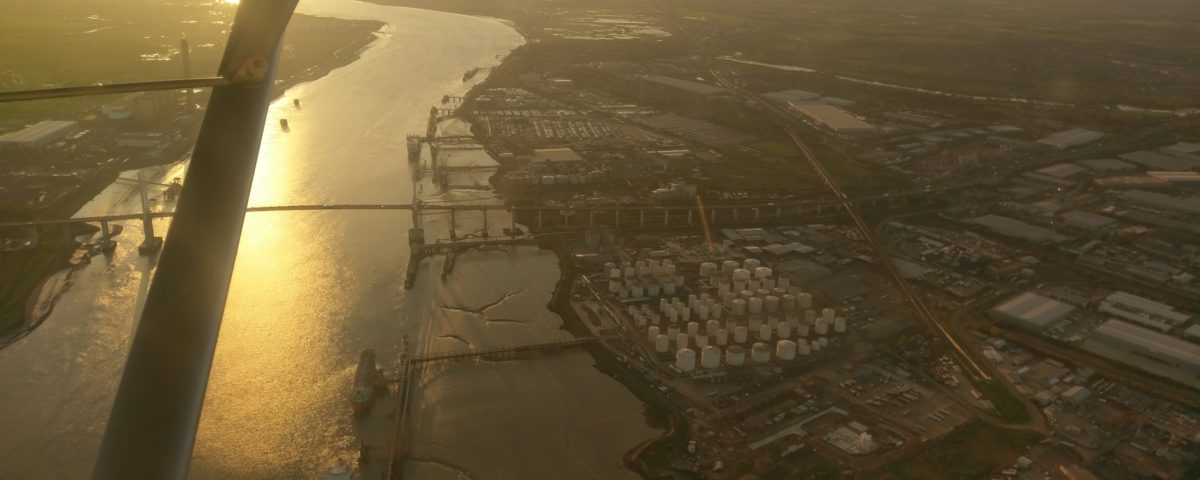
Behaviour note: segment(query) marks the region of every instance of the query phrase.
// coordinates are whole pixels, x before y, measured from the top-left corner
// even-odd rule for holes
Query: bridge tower
[[[143,172],[138,170],[138,190],[142,212],[142,221],[144,233],[144,240],[138,247],[139,252],[146,254],[156,252],[161,249],[163,243],[163,239],[155,234],[148,198],[146,190],[147,186],[145,181]]]

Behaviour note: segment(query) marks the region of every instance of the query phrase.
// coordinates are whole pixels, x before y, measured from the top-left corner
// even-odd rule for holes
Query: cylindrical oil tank
[[[691,372],[695,370],[696,366],[696,351],[684,348],[677,351],[676,354],[676,367],[682,372]]]
[[[820,335],[824,335],[828,334],[828,324],[822,319],[820,319],[816,322],[815,329],[816,334]]]
[[[746,355],[744,348],[738,345],[734,345],[727,348],[725,354],[725,363],[730,366],[740,366],[744,364]]]
[[[804,309],[812,309],[812,294],[805,292],[800,292],[796,294],[797,300],[797,308]]]
[[[709,309],[707,305],[702,304],[698,304],[695,308],[696,313],[699,321],[707,321],[709,318]]]
[[[675,344],[676,349],[687,349],[689,344],[688,340],[689,336],[685,333],[680,333],[675,336],[676,342],[676,346]]]
[[[812,353],[813,352],[819,352],[821,349],[822,344],[818,341],[814,341],[810,343]]]
[[[798,351],[801,356],[806,356],[811,353],[811,349],[807,342],[803,342],[798,344]]]
[[[633,278],[636,274],[636,269],[632,266],[628,266],[624,268],[624,278],[628,279]]]
[[[610,280],[619,280],[621,277],[621,270],[618,268],[613,267],[615,268],[611,268],[609,272],[609,276]]]
[[[776,326],[777,333],[779,338],[783,339],[787,339],[791,338],[792,332],[791,325],[785,322],[781,322]]]
[[[681,330],[678,326],[672,325],[667,327],[667,335],[672,339],[676,338],[681,332]]]
[[[609,285],[609,292],[611,293],[618,294],[621,289],[621,281],[610,281],[608,285]]]
[[[754,278],[760,281],[764,280],[771,277],[773,272],[770,268],[766,267],[758,267],[753,270],[754,274]]]
[[[843,317],[836,317],[834,323],[834,331],[837,333],[844,333],[846,330],[846,319]]]
[[[776,279],[773,277],[762,280],[763,288],[766,288],[775,292],[776,286]],[[777,292],[778,295],[780,295],[784,292]]]
[[[764,307],[767,312],[772,313],[779,311],[780,303],[780,298],[776,296],[772,295],[767,295],[764,300]]]
[[[689,336],[695,336],[699,331],[699,324],[696,322],[688,322],[686,325],[686,331]]]
[[[751,272],[755,271],[758,267],[762,266],[760,260],[751,258],[747,258],[743,263],[743,269]]]
[[[663,295],[675,295],[676,291],[676,287],[674,283],[671,282],[663,284]]]
[[[821,313],[823,321],[824,319],[826,323],[832,323],[835,317],[835,311],[830,308],[824,308]]]
[[[718,295],[723,295],[727,292],[731,291],[732,285],[730,281],[723,280],[718,283]]]
[[[763,288],[760,288],[755,291],[755,296],[762,298],[764,298],[770,295],[771,295],[771,291],[767,289]]]
[[[672,307],[668,307],[667,312],[667,317],[669,322],[673,324],[679,321],[679,311]]]
[[[657,326],[650,326],[648,329],[648,341],[652,342],[657,338],[660,333],[660,328]]]
[[[645,296],[644,286],[640,284],[632,284],[631,287],[631,298],[641,298]]]
[[[796,309],[796,296],[791,294],[784,294],[780,297],[782,306],[785,311],[791,311]]]
[[[695,294],[689,294],[687,298],[687,307],[690,308],[694,309],[695,308],[698,301],[698,296]]]
[[[709,345],[709,337],[701,332],[695,336],[695,348],[698,349],[702,348],[705,346]]]
[[[811,325],[815,324],[816,316],[816,312],[810,309],[809,310],[805,310],[804,315],[804,323]]]
[[[719,322],[715,320],[708,320],[705,325],[705,335],[715,335],[717,330],[720,328]]]
[[[740,292],[749,288],[749,282],[745,280],[736,280],[736,278],[733,282],[732,291],[735,292]]]
[[[723,308],[718,304],[714,304],[710,309],[710,318],[715,320],[719,320],[722,318],[722,314]]]
[[[733,280],[738,281],[748,282],[751,278],[751,271],[746,269],[736,269],[733,273]]]
[[[750,290],[743,290],[739,292],[739,298],[743,300],[749,301],[749,299],[754,297],[754,292]]]
[[[801,323],[797,328],[797,335],[800,337],[807,337],[809,334],[809,325],[806,323]]]
[[[713,346],[706,346],[701,348],[701,358],[700,362],[702,367],[708,369],[714,369],[720,367],[720,362],[721,352],[720,348]]]
[[[727,260],[722,262],[722,266],[721,270],[722,274],[727,275],[733,275],[734,271],[738,269],[739,265],[737,261],[731,260]]]
[[[749,314],[758,314],[762,313],[763,307],[763,299],[760,297],[753,297],[748,300]]]
[[[717,330],[715,336],[716,344],[719,346],[726,346],[728,343],[728,330],[722,328]]]
[[[758,333],[758,339],[764,341],[769,341],[772,336],[772,331],[770,325],[764,324],[759,326]]]
[[[740,344],[746,343],[748,339],[748,329],[743,326],[737,326],[734,330],[734,342]]]
[[[795,359],[797,351],[797,346],[795,342],[786,339],[784,340],[779,340],[776,344],[775,356],[780,360],[791,360]]]
[[[714,263],[708,262],[704,262],[700,264],[700,269],[699,273],[700,277],[705,278],[711,278],[717,271],[717,265]]]
[[[663,353],[667,352],[669,349],[669,341],[668,336],[663,334],[659,334],[655,339],[654,343],[656,352]]]
[[[747,305],[747,301],[743,299],[739,298],[732,301],[732,313],[736,316],[746,315]]]
[[[660,297],[661,289],[659,283],[655,281],[651,281],[647,286],[647,295],[651,297]]]
[[[751,358],[754,363],[765,363],[769,362],[771,354],[771,348],[767,343],[757,342],[751,346]]]

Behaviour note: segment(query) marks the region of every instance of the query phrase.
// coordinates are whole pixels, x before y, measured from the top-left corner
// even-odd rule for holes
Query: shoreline
[[[17,302],[20,306],[19,320],[0,329],[0,351],[18,342],[33,332],[50,316],[59,298],[69,289],[73,275],[81,268],[91,262],[84,262],[77,265],[68,265],[67,258],[85,245],[71,238],[71,244],[65,243],[57,246],[65,253],[64,258],[53,267],[39,273],[35,288]],[[196,138],[194,133],[188,137],[188,142],[179,142],[180,149],[155,160],[134,163],[118,169],[102,168],[75,189],[64,194],[51,204],[39,209],[38,215],[52,218],[73,216],[113,183],[121,172],[175,164],[180,162],[189,161]],[[350,65],[361,57],[361,53],[372,44],[380,39],[385,23],[372,21],[356,21],[375,25],[366,34],[350,40],[331,57],[322,62],[311,65],[285,77],[276,76],[271,101],[276,101],[297,86],[317,80],[340,68]],[[51,279],[60,274],[64,275],[62,281],[54,282],[54,292],[46,291]],[[45,303],[45,308],[37,308]],[[326,18],[309,15],[313,18]]]

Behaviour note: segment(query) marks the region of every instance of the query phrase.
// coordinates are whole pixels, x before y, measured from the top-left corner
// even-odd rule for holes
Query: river
[[[359,351],[375,347],[384,367],[393,365],[405,334],[417,351],[543,341],[569,336],[546,306],[559,275],[556,256],[532,247],[495,249],[462,254],[452,272],[442,279],[439,259],[430,260],[410,292],[402,286],[411,216],[406,212],[325,212],[248,213],[192,461],[192,478],[318,478],[334,461],[354,459],[357,445],[347,399]],[[405,133],[424,131],[427,110],[446,94],[461,95],[471,86],[460,79],[469,68],[493,65],[524,40],[510,26],[496,20],[342,0],[303,0],[298,11],[312,15],[383,21],[386,25],[360,59],[313,82],[294,87],[271,107],[250,205],[317,203],[408,203],[415,189],[406,162]],[[595,370],[590,356],[580,351],[538,360],[468,364],[427,372],[414,386],[416,403],[410,414],[414,455],[405,468],[409,478],[632,478],[619,463],[620,455],[657,432],[644,424],[643,405],[617,382]],[[115,253],[77,269],[51,314],[39,328],[0,354],[0,478],[85,478],[90,472],[154,265],[135,251],[141,235],[137,222],[128,223]],[[127,184],[113,184],[77,215],[135,211],[137,201]],[[493,200],[491,192],[472,190],[440,192],[427,183],[419,194],[429,201]],[[148,169],[151,181],[184,175],[186,164]],[[445,235],[448,219],[428,216],[422,223],[432,233]],[[479,219],[460,215],[457,221],[460,235],[478,229]],[[279,118],[289,119],[289,134],[276,128]],[[494,217],[494,230],[507,225],[507,219]],[[165,232],[167,219],[155,225]]]

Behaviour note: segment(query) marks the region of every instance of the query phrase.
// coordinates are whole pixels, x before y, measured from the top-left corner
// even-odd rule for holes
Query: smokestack
[[[180,42],[180,56],[182,61],[183,73],[183,79],[192,78],[192,68],[190,54],[190,45],[185,35]],[[186,100],[187,104],[185,108],[185,113],[191,113],[195,107],[194,88],[187,88]]]

